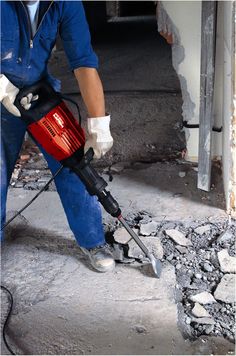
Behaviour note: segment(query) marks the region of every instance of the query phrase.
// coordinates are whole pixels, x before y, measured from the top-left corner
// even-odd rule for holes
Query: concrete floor
[[[153,279],[148,266],[118,264],[114,272],[107,274],[100,274],[91,270],[73,238],[66,222],[60,202],[56,192],[45,192],[38,199],[8,230],[7,237],[2,249],[2,283],[10,288],[14,295],[15,305],[9,331],[11,343],[19,353],[30,354],[168,354],[226,354],[233,349],[233,345],[224,339],[205,336],[193,342],[184,339],[178,326],[178,315],[175,294],[176,279],[173,267],[165,262],[161,279]],[[218,182],[208,196],[199,194],[194,184],[196,180],[196,172],[187,165],[158,163],[150,165],[138,165],[127,169],[115,176],[109,187],[113,194],[118,198],[124,213],[146,210],[159,221],[163,219],[172,220],[214,218],[225,215],[221,208],[222,197],[219,191],[220,187]],[[9,191],[8,212],[19,209],[36,193],[15,187]],[[184,169],[187,173],[185,178],[180,178],[178,173]],[[104,213],[104,223],[108,223],[112,220]],[[3,301],[3,316],[7,304]],[[1,352],[4,354],[4,345]]]
[[[110,354],[114,355],[129,354],[173,355],[194,354],[226,354],[233,349],[233,345],[221,338],[214,338],[204,337],[194,342],[184,340],[177,326],[177,309],[174,299],[175,274],[173,268],[168,265],[164,267],[162,278],[158,280],[149,276],[146,270],[122,265],[118,265],[115,272],[107,274],[98,274],[90,269],[72,241],[64,236],[46,235],[39,234],[35,237],[28,233],[23,237],[11,240],[4,246],[3,273],[3,283],[8,285],[14,293],[15,303],[15,308],[9,331],[12,348],[22,354],[46,355],[65,354]],[[2,344],[2,355],[6,353]],[[3,302],[3,311],[6,306]]]

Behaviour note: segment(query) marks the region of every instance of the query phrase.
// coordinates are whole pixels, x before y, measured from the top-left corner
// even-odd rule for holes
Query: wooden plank
[[[215,50],[216,28],[216,15],[217,1],[202,1],[202,15],[201,60],[200,98],[200,106],[199,129],[199,154],[198,177],[198,188],[206,191],[210,191],[211,175],[211,154],[212,138],[213,116],[213,104],[214,84],[215,62]]]

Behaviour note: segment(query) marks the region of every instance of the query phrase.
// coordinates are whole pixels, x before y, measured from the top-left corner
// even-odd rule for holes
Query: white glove
[[[21,106],[26,110],[29,110],[31,108],[32,102],[36,101],[37,99],[38,101],[39,96],[37,95],[33,95],[32,93],[28,93],[30,94],[27,94],[27,96],[23,97],[20,102]]]
[[[15,105],[14,104],[15,99],[19,91],[19,89],[12,84],[4,74],[0,74],[0,101],[10,113],[16,116],[20,117],[21,115],[19,111]]]
[[[105,153],[109,151],[111,148],[113,144],[113,139],[110,132],[110,115],[107,116],[94,118],[88,118],[88,131],[89,135],[87,140],[85,144],[84,151],[87,152],[90,147],[92,147],[94,151],[94,158],[98,159],[105,155]]]

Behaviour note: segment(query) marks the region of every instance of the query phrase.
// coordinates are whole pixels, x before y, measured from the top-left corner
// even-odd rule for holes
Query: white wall
[[[234,172],[236,163],[235,161],[236,157],[232,157],[235,155],[235,149],[233,139],[233,129],[236,130],[236,122],[233,123],[233,118],[234,74],[233,76],[235,58],[233,53],[234,41],[232,37],[233,31],[233,1],[221,1],[219,5],[220,5],[222,12],[221,20],[223,23],[223,95],[222,99],[223,105],[223,158],[222,156],[223,167],[224,185],[228,210],[231,212],[231,204],[230,197],[235,191],[235,184],[236,172]]]
[[[179,77],[183,96],[183,119],[188,121],[189,124],[199,124],[200,90],[200,76],[201,54],[201,1],[161,1],[161,6],[167,14],[168,19],[162,20],[160,16],[158,20],[159,31],[166,29],[174,34],[174,43],[172,46],[172,51],[173,65]],[[194,161],[198,160],[198,129],[187,129],[186,132],[188,156],[187,159]],[[219,156],[222,154],[221,145],[221,134],[213,134],[213,156]],[[215,113],[215,124],[221,126],[221,119],[219,120],[221,108],[216,99],[217,106]],[[165,27],[162,22],[169,21],[170,23]],[[220,89],[217,95],[220,96]]]
[[[235,54],[233,53],[235,40],[232,35],[235,30],[235,5],[234,1],[218,1],[217,26],[216,51],[215,78],[214,105],[213,111],[214,119],[214,125],[218,127],[223,126],[223,133],[213,133],[212,142],[212,152],[213,156],[222,157],[224,186],[226,199],[227,211],[236,213],[236,118],[233,118],[233,100],[234,94],[236,102],[235,83]],[[173,63],[180,80],[183,97],[183,118],[190,123],[199,123],[200,85],[201,32],[201,1],[160,1],[158,7],[158,30],[165,32],[172,33],[174,37],[174,44],[172,45]],[[187,159],[192,160],[197,160],[198,156],[198,130],[194,129],[190,129],[187,133],[187,143],[188,155]]]

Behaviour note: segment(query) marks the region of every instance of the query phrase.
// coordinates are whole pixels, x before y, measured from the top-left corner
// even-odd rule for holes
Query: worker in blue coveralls
[[[60,90],[60,82],[49,74],[47,69],[48,61],[56,40],[57,34],[59,33],[71,69],[77,79],[82,97],[88,112],[88,135],[85,147],[85,151],[90,147],[94,148],[95,158],[100,158],[113,146],[113,141],[110,131],[110,116],[106,116],[102,84],[97,72],[98,60],[91,46],[89,29],[81,1],[55,1],[1,1],[1,64],[0,87],[1,119],[1,224],[5,224],[7,191],[12,172],[20,151],[26,130],[26,124],[19,118],[20,113],[14,104],[15,98],[21,88],[35,83],[44,78],[58,91]],[[69,225],[81,249],[88,257],[93,267],[100,272],[113,270],[115,263],[112,255],[105,241],[100,207],[97,198],[90,196],[77,176],[65,167],[56,178],[55,183],[68,220]],[[61,165],[40,148],[53,175]],[[26,98],[25,108],[30,107],[31,96]]]

